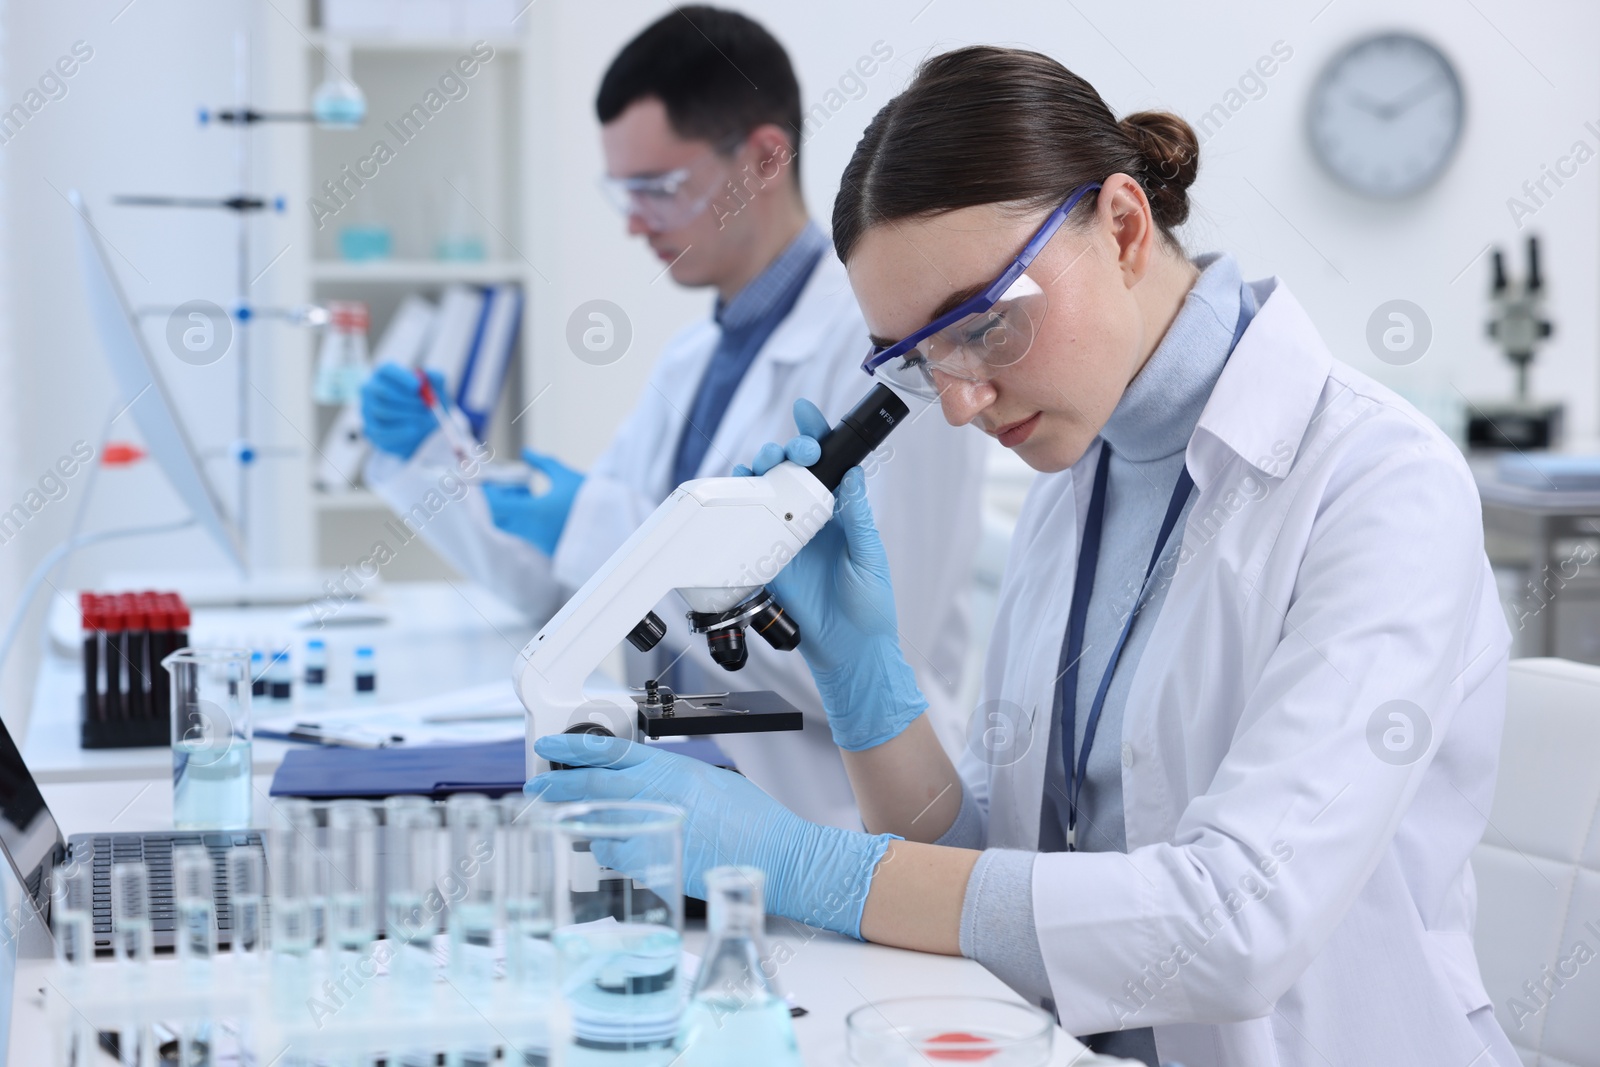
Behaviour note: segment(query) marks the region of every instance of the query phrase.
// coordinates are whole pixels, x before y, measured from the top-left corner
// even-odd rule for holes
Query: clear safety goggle
[[[1048,300],[1042,286],[1025,272],[1063,223],[1072,209],[1085,194],[1100,187],[1098,182],[1079,186],[1045,221],[1000,276],[977,295],[961,303],[920,330],[891,345],[872,347],[861,369],[914,396],[935,401],[941,393],[933,372],[955,379],[972,382],[986,381],[995,370],[1017,364],[1029,351],[1048,311]]]
[[[720,162],[720,153],[714,149],[693,163],[661,174],[624,177],[601,177],[599,184],[608,201],[625,217],[637,215],[651,231],[671,231],[687,225],[705,211],[725,182],[729,168]]]

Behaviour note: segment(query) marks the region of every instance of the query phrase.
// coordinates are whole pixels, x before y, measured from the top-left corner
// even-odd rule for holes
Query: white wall
[[[920,58],[961,44],[983,42],[1029,47],[1049,53],[1094,83],[1116,113],[1163,106],[1197,122],[1277,40],[1294,55],[1204,146],[1186,243],[1192,252],[1227,248],[1240,258],[1248,276],[1280,275],[1306,305],[1337,355],[1392,386],[1445,422],[1469,399],[1506,395],[1512,383],[1509,367],[1484,337],[1488,256],[1473,262],[1487,244],[1521,241],[1505,202],[1580,137],[1600,146],[1582,124],[1600,117],[1600,72],[1592,53],[1600,34],[1600,5],[1572,0],[1473,0],[1238,1],[1200,5],[1169,0],[1131,5],[830,0],[745,0],[734,5],[765,22],[791,50],[807,105],[820,101],[878,40],[893,48],[894,62],[868,80],[865,96],[845,102],[803,147],[803,177],[809,205],[826,222],[839,176],[866,122],[905,82]],[[658,2],[591,3],[543,0],[528,11],[549,43],[538,93],[547,132],[537,151],[538,200],[551,206],[535,259],[551,283],[535,290],[535,381],[552,386],[537,409],[533,441],[582,465],[602,447],[613,422],[592,397],[620,415],[641,389],[652,353],[678,324],[710,307],[710,294],[676,291],[647,252],[630,240],[593,185],[601,167],[591,101],[603,67],[617,47],[670,5]],[[1468,121],[1458,154],[1438,185],[1403,203],[1374,203],[1344,191],[1318,169],[1306,145],[1302,118],[1310,85],[1326,58],[1356,36],[1388,27],[1415,30],[1434,40],[1453,60],[1465,85]],[[1556,336],[1535,365],[1534,392],[1568,402],[1572,428],[1585,437],[1600,431],[1596,301],[1600,262],[1596,221],[1598,161],[1590,161],[1528,225],[1542,235]],[[563,339],[566,318],[578,304],[599,296],[625,308],[636,330],[632,352],[615,366],[595,369],[570,356]],[[1435,331],[1431,349],[1419,363],[1398,369],[1377,361],[1364,341],[1366,320],[1378,305],[1393,298],[1411,299],[1428,313]]]

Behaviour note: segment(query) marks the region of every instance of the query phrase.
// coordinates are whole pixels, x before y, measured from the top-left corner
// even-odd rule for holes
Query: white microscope
[[[768,691],[678,695],[651,679],[634,699],[585,694],[585,682],[624,638],[643,652],[655,647],[666,633],[666,625],[653,609],[675,590],[687,605],[690,631],[704,634],[713,659],[727,671],[739,670],[746,661],[745,629],[753,629],[778,650],[793,650],[801,641],[800,629],[764,587],[833,516],[833,493],[847,470],[863,461],[909,413],[906,404],[886,386],[878,385],[821,440],[821,458],[808,468],[787,460],[760,477],[703,478],[681,484],[519,653],[515,686],[528,713],[527,770],[530,777],[550,768],[532,749],[536,738],[559,732],[602,733],[629,738],[801,729],[801,713]]]

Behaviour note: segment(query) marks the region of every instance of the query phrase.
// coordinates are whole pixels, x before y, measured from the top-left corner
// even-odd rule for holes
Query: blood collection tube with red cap
[[[419,392],[424,402],[434,416],[446,441],[460,462],[471,465],[476,449],[476,441],[469,427],[459,413],[446,407],[423,369],[417,368],[415,372],[419,382]]]
[[[124,717],[131,719],[144,719],[150,717],[147,665],[150,627],[146,601],[141,593],[126,593],[121,596],[125,618],[124,644],[126,680],[124,699]]]

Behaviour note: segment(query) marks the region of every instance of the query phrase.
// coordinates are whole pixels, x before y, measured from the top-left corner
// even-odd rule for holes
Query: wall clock
[[[1440,50],[1420,37],[1405,33],[1385,33],[1358,40],[1333,57],[1322,71],[1312,90],[1306,123],[1314,154],[1323,167],[1342,184],[1358,193],[1377,198],[1399,198],[1418,192],[1436,180],[1454,155],[1464,123],[1464,97],[1455,69]]]

